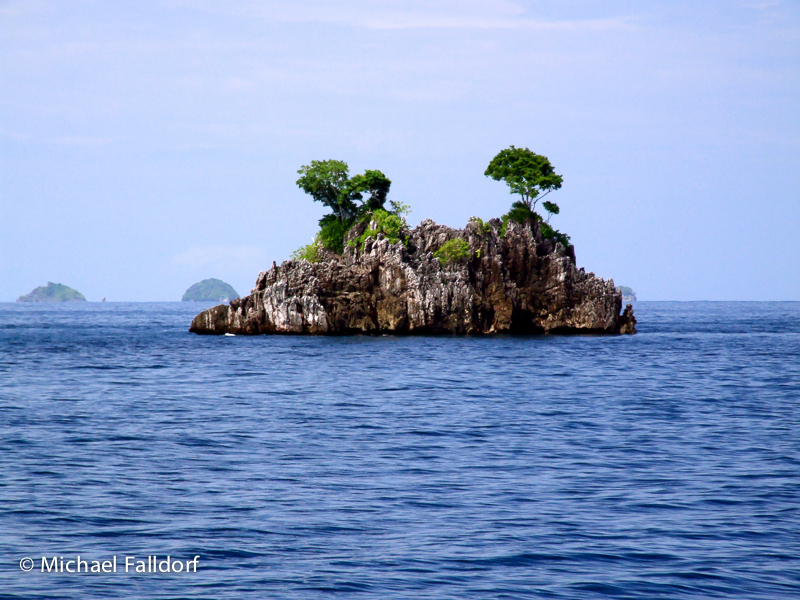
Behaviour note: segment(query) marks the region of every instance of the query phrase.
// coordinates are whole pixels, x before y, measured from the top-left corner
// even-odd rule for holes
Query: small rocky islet
[[[549,215],[546,221],[535,209],[540,198],[561,187],[562,177],[556,174],[546,157],[512,146],[495,156],[484,175],[506,182],[520,198],[502,218],[486,221],[473,217],[463,229],[454,229],[426,219],[413,229],[405,222],[408,206],[391,201],[392,210],[384,208],[391,181],[379,170],[349,177],[348,165],[340,160],[315,161],[299,170],[298,186],[333,211],[320,220],[320,230],[313,243],[298,250],[291,259],[260,273],[250,294],[201,312],[192,320],[190,331],[199,334],[310,334],[315,335],[382,334],[494,334],[577,333],[634,334],[636,330],[632,304],[622,309],[622,292],[614,284],[576,266],[575,250],[567,235],[551,227],[548,220],[561,211],[553,201],[541,203]]]
[[[633,289],[627,286],[618,286],[617,289],[621,292],[622,296],[622,302],[632,302],[637,301],[637,296]]]
[[[227,302],[232,299],[237,298],[239,295],[232,286],[218,279],[213,278],[209,278],[194,284],[187,289],[182,298],[184,302],[190,301],[203,302]]]
[[[346,245],[342,255],[321,249],[319,261],[290,260],[259,274],[251,293],[226,305],[215,306],[194,317],[190,331],[200,334],[420,334],[565,333],[635,333],[636,322],[631,305],[622,310],[622,293],[610,282],[576,267],[574,249],[542,237],[538,221],[509,222],[503,236],[501,220],[494,219],[485,224],[473,219],[460,231],[426,220],[407,234],[408,243],[392,243],[381,233],[365,241],[363,247]],[[434,256],[450,240],[463,240],[468,248],[461,259],[447,261]],[[369,226],[362,222],[349,231],[345,241],[354,241]]]
[[[37,287],[28,294],[20,296],[16,301],[19,302],[47,302],[51,303],[62,302],[85,302],[86,298],[78,291],[68,286],[58,283],[47,282],[47,286],[41,286]]]

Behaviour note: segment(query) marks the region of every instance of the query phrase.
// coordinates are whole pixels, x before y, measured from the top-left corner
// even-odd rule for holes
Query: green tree
[[[357,212],[356,197],[349,180],[349,167],[344,161],[326,160],[324,161],[312,161],[310,165],[304,165],[297,171],[301,176],[296,183],[304,192],[312,196],[313,200],[320,202],[331,209],[340,222],[345,222],[355,217]]]
[[[547,201],[543,201],[542,206],[546,210],[548,214],[547,221],[549,223],[551,216],[559,214],[560,210],[559,206],[557,204]]]
[[[349,223],[365,212],[383,207],[392,182],[382,172],[375,170],[368,170],[363,174],[349,178],[349,168],[346,162],[333,160],[312,161],[310,165],[304,165],[297,171],[301,176],[295,183],[315,200],[330,208],[338,221],[343,224]],[[364,193],[369,194],[369,198],[364,202]]]
[[[535,211],[536,202],[554,190],[559,189],[563,181],[562,177],[554,172],[554,168],[546,157],[535,153],[526,148],[517,148],[512,145],[498,153],[492,160],[485,171],[485,176],[490,177],[498,181],[502,180],[509,186],[511,194],[519,194],[523,202],[531,212]]]
[[[363,174],[354,176],[350,181],[350,186],[362,202],[362,211],[372,211],[384,208],[388,193],[391,186],[391,181],[381,171],[375,170],[366,170]],[[365,193],[369,193],[369,198],[365,200],[361,196]]]
[[[312,161],[310,165],[304,165],[297,172],[301,175],[296,184],[315,200],[330,208],[332,212],[323,216],[319,222],[320,230],[312,244],[297,251],[295,258],[303,258],[310,260],[318,258],[316,249],[320,246],[337,253],[342,253],[344,246],[344,236],[357,221],[381,213],[390,214],[383,209],[392,183],[380,170],[367,170],[362,174],[349,177],[349,168],[346,162],[334,160]],[[408,207],[399,203],[391,202],[393,209],[397,208],[408,212]],[[398,222],[406,223],[399,217]]]

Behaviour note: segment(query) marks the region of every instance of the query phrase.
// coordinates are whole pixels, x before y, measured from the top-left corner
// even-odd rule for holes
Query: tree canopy
[[[295,183],[315,200],[330,208],[332,212],[323,216],[319,221],[320,229],[313,243],[294,252],[293,257],[298,259],[317,260],[319,246],[340,254],[343,252],[345,235],[358,220],[374,219],[379,223],[381,231],[391,240],[393,229],[399,230],[406,225],[402,215],[408,212],[408,205],[391,201],[392,211],[387,211],[384,207],[392,183],[380,170],[367,170],[363,173],[349,177],[349,168],[346,162],[334,160],[312,161],[310,165],[304,165],[297,171],[301,176]]]
[[[549,222],[550,216],[559,214],[560,210],[559,206],[553,202],[547,201],[543,201],[542,205],[544,209],[548,212],[548,217],[547,221]]]
[[[484,174],[498,181],[502,180],[508,185],[512,194],[519,194],[529,210],[534,211],[537,202],[552,191],[560,188],[563,180],[561,176],[555,173],[554,169],[547,157],[536,154],[527,148],[517,148],[513,145],[498,153],[489,164]],[[545,207],[551,214],[558,214],[558,207],[549,202],[550,207],[556,207],[555,211]]]
[[[363,174],[354,176],[350,181],[352,188],[360,195],[367,193],[370,195],[368,199],[363,201],[362,206],[365,210],[370,211],[383,208],[392,182],[379,170],[366,170]]]
[[[368,170],[364,173],[350,178],[348,163],[336,160],[325,160],[323,161],[312,161],[310,165],[304,165],[297,171],[301,176],[296,183],[305,192],[332,210],[335,217],[342,224],[352,221],[362,212],[383,208],[392,182],[379,170]],[[368,198],[364,201],[364,193],[369,194]]]
[[[552,191],[561,188],[563,178],[555,172],[547,157],[536,154],[527,148],[517,148],[513,145],[498,153],[489,164],[484,174],[498,181],[502,180],[508,185],[511,194],[519,194],[521,199],[513,202],[509,211],[501,217],[503,225],[503,233],[510,220],[522,224],[529,220],[533,220],[539,223],[539,230],[546,239],[553,239],[563,244],[566,249],[570,244],[569,236],[551,227],[549,223],[551,217],[560,213],[558,204],[544,200],[541,205],[548,214],[546,222],[535,210],[537,202]]]

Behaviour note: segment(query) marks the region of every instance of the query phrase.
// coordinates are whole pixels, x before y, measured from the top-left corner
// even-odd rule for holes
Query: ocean
[[[683,598],[800,599],[800,303],[637,302],[637,336],[355,337],[204,337],[187,333],[192,316],[207,306],[193,303],[0,304],[0,599],[168,598],[172,599],[485,598]],[[116,560],[116,572],[68,572],[70,565],[101,570]]]

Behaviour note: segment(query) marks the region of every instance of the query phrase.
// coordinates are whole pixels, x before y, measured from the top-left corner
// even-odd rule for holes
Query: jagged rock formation
[[[320,262],[287,261],[260,274],[250,295],[204,311],[195,317],[189,331],[204,334],[348,334],[361,333],[428,334],[547,333],[552,332],[635,333],[635,319],[630,304],[621,315],[621,295],[612,281],[606,281],[575,266],[574,248],[543,238],[536,222],[510,223],[503,237],[498,218],[484,224],[473,218],[463,230],[457,230],[426,220],[405,235],[406,242],[391,243],[380,234],[366,240],[362,247],[347,246],[342,256],[322,250]],[[444,265],[433,254],[450,239],[463,238],[469,245],[468,257]],[[345,242],[351,242],[367,228],[362,222],[349,232]]]

